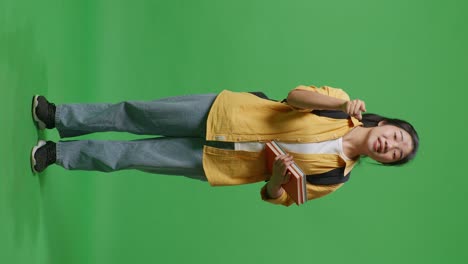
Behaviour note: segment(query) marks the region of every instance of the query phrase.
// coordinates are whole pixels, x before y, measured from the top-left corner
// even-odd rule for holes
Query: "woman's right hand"
[[[349,101],[347,101],[342,105],[341,106],[341,110],[349,115],[358,119],[358,120],[362,120],[362,112],[366,112],[365,102],[361,100],[357,99]]]
[[[271,184],[275,185],[276,186],[280,186],[288,182],[290,178],[290,174],[286,172],[288,167],[292,165],[293,161],[293,157],[288,154],[284,154],[286,155],[281,155],[276,157],[273,166],[272,175],[270,179]]]
[[[273,166],[272,175],[269,181],[266,186],[267,188],[267,194],[269,197],[274,199],[282,195],[284,190],[281,186],[289,181],[290,177],[291,177],[290,173],[286,173],[287,169],[293,162],[293,157],[288,154],[284,155],[276,156]]]

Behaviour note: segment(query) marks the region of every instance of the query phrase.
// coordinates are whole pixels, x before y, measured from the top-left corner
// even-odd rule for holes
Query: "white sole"
[[[39,173],[39,172],[35,170],[36,161],[34,157],[35,154],[38,149],[46,144],[46,141],[42,140],[39,140],[36,146],[34,146],[31,152],[31,161],[32,171],[35,173]]]
[[[46,124],[40,120],[37,116],[36,111],[36,109],[38,105],[38,99],[39,95],[35,95],[33,98],[32,108],[32,112],[34,121],[36,121],[37,125],[38,126],[40,130],[44,130],[46,128]]]

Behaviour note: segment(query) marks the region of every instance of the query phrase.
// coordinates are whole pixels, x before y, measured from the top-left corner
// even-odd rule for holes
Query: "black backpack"
[[[345,167],[340,167],[321,174],[312,174],[306,176],[307,182],[314,185],[329,185],[343,183],[349,180],[350,176],[350,171],[346,176],[344,175]],[[320,116],[337,119],[348,119],[349,115],[341,111],[333,110],[314,110],[310,113]],[[264,99],[277,102],[277,101],[269,98],[262,92],[249,92],[252,94]],[[285,99],[280,102],[282,103],[288,101]]]

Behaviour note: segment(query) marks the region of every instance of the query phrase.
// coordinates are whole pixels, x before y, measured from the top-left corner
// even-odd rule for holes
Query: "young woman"
[[[340,182],[325,184],[307,184],[308,200],[321,197],[334,191],[343,185],[356,162],[361,156],[367,156],[385,165],[402,165],[415,157],[419,142],[417,133],[409,123],[398,119],[391,119],[371,114],[362,114],[367,110],[362,100],[351,100],[343,90],[329,87],[300,86],[290,91],[284,103],[263,99],[252,93],[222,91],[219,95],[211,94],[175,97],[146,102],[123,102],[115,104],[65,104],[56,106],[41,96],[33,96],[32,115],[40,129],[56,128],[62,138],[107,131],[121,131],[145,135],[158,135],[163,137],[129,141],[104,141],[88,140],[48,142],[40,140],[31,152],[32,170],[37,173],[41,172],[48,166],[55,163],[69,170],[92,170],[108,172],[125,169],[135,169],[160,174],[181,175],[209,182],[212,186],[244,184],[267,180],[261,191],[262,200],[288,206],[294,202],[280,186],[289,180],[290,175],[286,174],[286,169],[294,160],[308,176],[320,175],[341,167],[343,171]],[[290,153],[276,158],[271,176],[266,173],[265,165],[264,142],[275,140]],[[341,111],[347,114],[347,118],[334,118],[318,115],[311,110],[330,110]]]

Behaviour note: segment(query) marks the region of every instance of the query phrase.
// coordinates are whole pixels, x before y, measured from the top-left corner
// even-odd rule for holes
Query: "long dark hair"
[[[392,162],[386,163],[381,164],[391,166],[399,165],[403,165],[411,160],[415,157],[418,150],[419,144],[419,137],[416,131],[412,125],[404,120],[389,118],[384,117],[376,114],[367,113],[362,115],[362,119],[361,121],[364,125],[364,127],[374,127],[378,126],[379,122],[383,121],[384,123],[389,125],[393,125],[402,129],[409,133],[412,139],[413,145],[413,149],[411,153],[404,158],[400,160]]]

